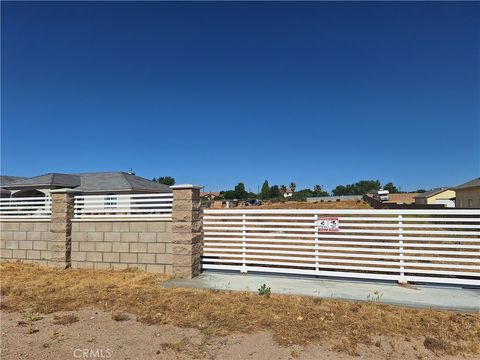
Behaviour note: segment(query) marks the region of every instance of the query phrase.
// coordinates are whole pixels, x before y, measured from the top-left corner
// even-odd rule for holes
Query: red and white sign
[[[318,232],[335,232],[339,231],[339,221],[337,217],[329,217],[327,218],[319,218],[317,221],[317,226]]]

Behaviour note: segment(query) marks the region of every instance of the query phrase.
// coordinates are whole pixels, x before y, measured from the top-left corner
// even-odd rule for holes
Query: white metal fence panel
[[[241,210],[209,209],[204,211],[203,222],[204,239],[202,260],[204,269],[233,270],[326,276],[420,282],[448,283],[480,286],[480,210],[286,210],[249,209]]]
[[[171,219],[173,199],[172,193],[154,193],[152,194],[138,194],[116,195],[93,195],[75,196],[74,215],[74,219],[79,221],[114,220],[151,219],[149,220],[162,219]]]
[[[39,220],[50,219],[51,215],[51,197],[19,197],[17,198],[0,198],[0,220],[3,221],[27,220]]]

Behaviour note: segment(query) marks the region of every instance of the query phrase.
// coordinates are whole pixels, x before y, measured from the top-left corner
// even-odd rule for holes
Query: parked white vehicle
[[[376,199],[383,202],[384,201],[388,201],[389,199],[389,192],[390,191],[381,189],[377,191],[374,196]]]

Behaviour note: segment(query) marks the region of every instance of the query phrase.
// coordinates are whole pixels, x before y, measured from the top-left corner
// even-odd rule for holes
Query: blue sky
[[[337,185],[368,179],[391,181],[406,190],[460,184],[480,174],[480,44],[480,3],[337,3],[146,3],[54,2],[50,3],[2,2],[1,174],[31,176],[51,172],[107,171],[132,169],[139,175],[149,178],[172,174],[178,182],[203,184],[209,191],[230,188],[242,180],[253,192],[267,178],[271,184],[297,183],[297,189],[322,184],[329,190]]]

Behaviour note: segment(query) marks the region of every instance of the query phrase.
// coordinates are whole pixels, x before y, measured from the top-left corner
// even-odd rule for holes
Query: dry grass
[[[64,315],[55,315],[53,319],[53,323],[56,325],[68,325],[74,323],[78,321],[78,317],[72,314],[68,314]]]
[[[28,308],[33,313],[48,313],[92,307],[114,312],[119,311],[135,314],[139,321],[149,324],[169,324],[187,328],[197,328],[209,335],[222,335],[234,332],[252,332],[270,330],[280,344],[304,344],[314,340],[339,351],[355,354],[357,344],[373,345],[376,336],[407,337],[411,339],[425,339],[426,347],[435,349],[436,353],[457,354],[474,354],[480,352],[480,315],[430,310],[420,310],[370,303],[347,302],[314,298],[273,295],[269,298],[250,293],[237,293],[183,289],[164,289],[159,286],[165,277],[141,272],[129,271],[57,270],[33,265],[4,263],[0,265],[1,277],[2,309],[9,311],[21,311]]]
[[[363,201],[349,201],[335,202],[303,202],[289,201],[283,202],[267,203],[255,208],[278,209],[373,209],[370,205],[362,200]]]

